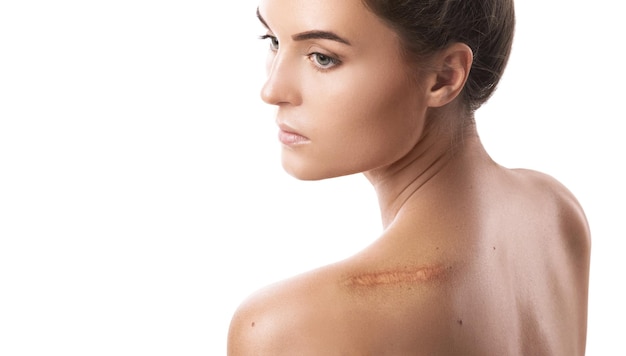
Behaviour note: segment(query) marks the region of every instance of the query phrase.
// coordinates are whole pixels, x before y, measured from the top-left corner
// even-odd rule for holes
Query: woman
[[[255,294],[240,306],[231,323],[228,348],[231,355],[583,355],[585,350],[590,237],[583,211],[569,191],[550,177],[533,171],[505,169],[492,161],[480,142],[473,119],[474,111],[492,95],[508,59],[513,35],[514,15],[512,0],[416,1],[352,0],[261,0],[257,15],[266,28],[270,47],[267,81],[262,90],[263,101],[276,106],[284,170],[299,179],[313,180],[363,172],[377,192],[385,231],[373,244],[350,258],[273,285]]]

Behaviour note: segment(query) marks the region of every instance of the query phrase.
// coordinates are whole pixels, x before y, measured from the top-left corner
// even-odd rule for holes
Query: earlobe
[[[437,56],[435,65],[434,78],[434,85],[430,88],[429,99],[429,107],[441,107],[453,101],[462,91],[469,75],[473,60],[473,54],[471,49],[464,43],[454,43],[445,49]]]

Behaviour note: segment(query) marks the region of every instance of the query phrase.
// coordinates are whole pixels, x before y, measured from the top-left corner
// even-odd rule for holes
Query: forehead
[[[271,30],[277,35],[292,35],[296,33],[314,30],[332,31],[342,37],[350,39],[350,43],[358,44],[378,39],[387,40],[391,37],[396,37],[395,32],[388,27],[375,15],[365,7],[361,0],[261,0],[259,4],[259,13]]]

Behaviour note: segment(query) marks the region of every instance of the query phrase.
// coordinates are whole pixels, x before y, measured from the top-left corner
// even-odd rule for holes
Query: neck
[[[477,159],[488,158],[479,140],[473,120],[463,128],[458,125],[449,125],[447,120],[437,120],[437,125],[427,125],[421,138],[409,153],[398,161],[390,165],[366,172],[365,175],[375,188],[378,197],[384,229],[388,228],[406,208],[420,202],[427,205],[431,202],[424,202],[420,193],[435,186],[442,186],[438,183],[450,184],[450,175],[461,178],[467,175],[462,170],[472,169],[473,164],[464,164],[470,161],[475,164]]]

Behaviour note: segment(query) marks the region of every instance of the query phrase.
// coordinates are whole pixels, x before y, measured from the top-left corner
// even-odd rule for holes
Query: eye
[[[277,38],[277,37],[270,35],[264,35],[259,37],[261,38],[259,39],[264,40],[269,39],[270,45],[270,50],[274,51],[278,50],[279,46],[279,42]]]
[[[341,63],[338,59],[319,53],[316,52],[314,53],[309,54],[309,58],[313,63],[316,67],[322,70],[326,70],[331,68]]]

